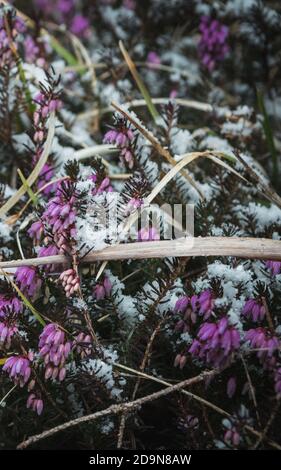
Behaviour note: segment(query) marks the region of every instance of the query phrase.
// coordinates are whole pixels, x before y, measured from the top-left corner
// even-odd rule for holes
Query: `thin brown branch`
[[[32,436],[18,445],[17,449],[24,449],[33,444],[43,439],[45,439],[57,433],[78,425],[97,420],[98,418],[113,414],[115,415],[124,412],[130,412],[147,403],[181,390],[181,389],[202,381],[218,373],[217,369],[203,372],[197,376],[188,379],[149,395],[140,398],[131,402],[119,404],[115,404],[105,409],[86,416],[80,417],[69,421],[43,432],[43,433]]]
[[[140,367],[140,371],[143,372],[145,368],[151,354],[151,349],[155,338],[159,332],[162,325],[166,318],[162,318],[158,323],[156,327],[153,331],[147,344],[143,358]],[[123,439],[125,428],[127,416],[127,413],[123,413],[121,417],[119,429],[118,436],[117,448],[121,448],[122,446]],[[139,375],[135,384],[131,398],[131,400],[134,400],[136,396],[141,380],[141,376]]]
[[[259,417],[258,407],[255,391],[251,378],[247,365],[246,361],[242,354],[240,356],[241,358],[247,379],[250,391],[251,396],[254,404],[258,425],[261,426],[260,415]]]
[[[256,450],[259,446],[265,439],[270,427],[272,424],[275,418],[280,407],[280,402],[279,399],[276,403],[276,405],[273,410],[267,423],[263,431],[256,442],[253,447],[253,450]]]

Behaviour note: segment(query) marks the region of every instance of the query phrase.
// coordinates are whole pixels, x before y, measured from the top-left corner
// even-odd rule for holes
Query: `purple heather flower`
[[[175,305],[175,307],[174,311],[177,313],[184,313],[186,310],[188,306],[189,308],[190,302],[190,298],[187,296],[183,296],[178,299]]]
[[[213,311],[214,305],[214,300],[212,292],[209,288],[200,294],[198,298],[199,308],[199,315],[203,315],[204,320],[208,319],[211,315]]]
[[[32,36],[28,35],[25,39],[24,42],[25,60],[29,63],[35,63],[40,67],[44,67],[44,66],[46,62],[44,57],[38,44]],[[46,48],[46,43],[41,41],[41,47]]]
[[[153,241],[160,240],[160,236],[157,230],[153,227],[149,228],[143,228],[138,231],[138,241]]]
[[[244,315],[248,318],[253,320],[255,322],[262,321],[264,318],[266,312],[265,307],[262,302],[261,300],[251,299],[247,301],[246,302],[243,308],[242,313]]]
[[[178,91],[176,89],[172,89],[170,92],[169,96],[172,100],[176,98],[178,94]]]
[[[42,414],[43,408],[43,401],[42,399],[37,397],[35,393],[31,393],[28,398],[27,401],[27,405],[26,403],[27,408],[31,408],[34,411],[40,416]]]
[[[191,299],[191,305],[193,310],[201,316],[203,316],[203,319],[206,320],[212,315],[214,307],[214,298],[211,289],[207,289],[203,291],[198,295],[193,295]]]
[[[36,296],[42,285],[42,281],[38,275],[37,267],[27,266],[23,266],[16,269],[15,277],[20,289],[24,295],[27,295],[32,298]]]
[[[153,69],[153,66],[161,64],[161,60],[159,56],[156,52],[152,51],[150,51],[147,56],[147,62]]]
[[[38,253],[38,257],[44,257],[53,256],[59,254],[59,249],[54,245],[50,244],[50,245],[42,247],[40,247]],[[44,265],[44,270],[48,272],[51,271],[56,271],[57,268],[55,264],[48,264]]]
[[[183,431],[192,430],[197,429],[199,424],[199,419],[195,416],[190,414],[183,418],[180,418],[178,422],[178,428]]]
[[[134,166],[134,160],[133,155],[130,149],[128,148],[123,148],[121,151],[120,155],[121,159],[125,165],[126,167],[126,163],[128,165],[129,169],[132,169]]]
[[[189,350],[192,355],[216,367],[224,368],[230,364],[232,359],[233,353],[239,348],[240,342],[240,335],[237,329],[233,326],[229,325],[227,318],[223,316],[218,323],[203,323],[200,328],[197,337],[198,339],[194,340]]]
[[[113,128],[106,133],[104,137],[104,143],[115,145],[122,150],[120,155],[123,162],[128,165],[129,169],[133,168],[134,164],[133,155],[131,149],[131,144],[134,139],[134,134],[131,128],[127,126],[126,121],[121,118],[116,120],[115,128]]]
[[[60,191],[58,189],[56,196],[50,200],[44,213],[42,218],[48,224],[52,227],[52,231],[54,234],[59,232],[63,232],[68,229],[72,226],[75,220],[76,214],[73,206],[75,202],[75,198],[73,197],[68,201],[64,200],[62,196]]]
[[[39,349],[40,347],[39,355],[44,359],[45,369],[45,379],[48,380],[49,378],[63,380],[66,374],[65,363],[70,353],[72,347],[72,343],[66,340],[65,333],[58,325],[54,323],[50,323],[44,327],[43,331],[39,338]]]
[[[187,360],[187,359],[186,355],[182,354],[178,354],[175,359],[174,363],[174,367],[178,367],[178,365],[181,370],[185,365]]]
[[[95,187],[92,190],[92,194],[95,195],[100,194],[104,192],[113,192],[113,189],[111,185],[110,179],[107,177],[103,178],[102,181],[98,181],[97,175],[96,174],[92,174],[89,179],[95,183]]]
[[[259,327],[260,328],[251,329],[247,331],[245,336],[245,340],[249,342],[252,348],[258,349],[257,356],[265,367],[270,369],[275,366],[276,362],[275,358],[273,356],[274,352],[279,349],[279,339],[275,336],[265,328]]]
[[[132,198],[128,201],[127,205],[125,209],[125,214],[128,215],[135,211],[136,210],[138,210],[144,203],[143,199],[139,198]]]
[[[10,297],[8,293],[6,296],[0,296],[0,349],[9,349],[11,345],[12,338],[18,331],[17,323],[19,314],[22,312],[23,306],[20,300],[16,297]]]
[[[36,241],[40,241],[41,238],[44,232],[44,226],[42,222],[40,221],[35,221],[27,231],[30,237],[34,239]]]
[[[59,278],[65,290],[67,298],[68,297],[70,297],[80,289],[80,282],[79,278],[76,273],[72,268],[69,269],[61,273],[60,278]]]
[[[270,270],[272,275],[277,275],[281,273],[281,263],[280,261],[276,261],[271,260],[267,261],[266,260],[265,266]]]
[[[28,382],[31,374],[31,363],[29,357],[21,356],[12,356],[8,358],[3,367],[3,371],[6,371],[9,375],[9,376],[14,382],[22,387]]]
[[[90,355],[92,351],[92,340],[90,336],[82,332],[80,332],[75,338],[73,342],[72,350],[77,352],[81,357],[82,359]]]
[[[72,33],[80,37],[86,37],[89,33],[89,28],[90,24],[88,18],[85,17],[79,14],[78,14],[76,15],[75,15],[70,26],[70,29]]]
[[[76,236],[75,222],[76,216],[76,212],[75,208],[76,198],[72,191],[72,186],[70,182],[65,183],[57,186],[56,190],[56,194],[48,203],[46,209],[42,215],[42,219],[48,227],[49,225],[53,235],[54,241],[62,253],[68,252],[67,240]],[[69,191],[71,194],[68,195]]]
[[[240,441],[240,435],[235,426],[232,426],[230,429],[226,430],[225,434],[224,435],[224,440],[227,444],[231,446],[236,447],[239,445]]]
[[[106,143],[115,145],[121,148],[123,148],[129,145],[132,140],[134,139],[134,135],[132,130],[122,124],[118,126],[118,123],[117,125],[117,129],[112,129],[105,134],[103,141]]]
[[[62,14],[66,15],[70,13],[71,11],[75,6],[74,1],[72,0],[58,0],[57,4],[57,8]]]
[[[112,286],[111,282],[108,277],[105,277],[102,283],[101,284],[97,284],[94,288],[94,294],[97,300],[100,300],[110,296],[111,294]]]
[[[26,61],[30,63],[34,63],[36,60],[39,54],[39,47],[31,36],[27,36],[27,37],[24,42],[25,54]]]
[[[227,383],[227,394],[229,398],[232,398],[234,395],[236,391],[236,386],[237,386],[236,382],[236,378],[234,377],[230,377]]]
[[[176,330],[185,332],[190,330],[190,323],[193,324],[197,321],[196,320],[197,316],[196,315],[192,309],[191,303],[191,299],[187,296],[184,296],[180,298],[176,301],[174,312],[177,313],[183,314],[183,319],[180,319],[177,323],[175,327]]]
[[[8,317],[7,319],[0,321],[0,348],[2,348],[9,349],[11,345],[11,340],[14,334],[18,332],[18,329],[15,323],[15,321],[10,321]]]
[[[39,175],[39,176],[37,185],[39,190],[40,189],[44,186],[51,181],[54,176],[54,170],[52,166],[50,164],[46,163],[43,167]],[[56,184],[50,184],[45,188],[42,190],[43,194],[47,196],[48,195],[53,192],[56,188]]]
[[[201,35],[199,43],[199,53],[202,63],[209,71],[213,70],[218,62],[223,60],[229,51],[229,47],[227,43],[228,33],[228,27],[222,24],[218,20],[213,20],[207,16],[203,16],[200,23],[199,28]]]
[[[16,296],[7,294],[0,294],[0,319],[5,318],[7,311],[11,311],[16,314],[20,314],[21,313],[23,309],[23,305],[21,301]]]
[[[40,257],[44,257],[57,255],[59,251],[57,247],[54,245],[48,245],[50,246],[41,247],[38,252],[38,256]]]

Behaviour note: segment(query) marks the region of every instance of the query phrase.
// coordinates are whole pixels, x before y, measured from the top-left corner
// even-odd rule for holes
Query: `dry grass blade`
[[[29,17],[19,10],[13,6],[13,9],[17,12],[17,16],[18,16],[23,19],[25,23],[27,23],[30,27],[34,28],[35,26],[35,22]],[[1,4],[3,4],[7,6],[11,6],[11,3],[9,1],[5,0],[1,0]]]
[[[260,177],[254,170],[254,169],[249,166],[241,156],[239,152],[236,152],[236,157],[245,168],[249,175],[257,185],[257,186],[260,191],[269,201],[274,203],[275,204],[280,208],[281,208],[281,197],[270,187],[264,183]]]
[[[199,111],[212,113],[214,109],[210,104],[194,100],[190,100],[186,99],[176,98],[174,101],[179,105],[185,107],[198,110]],[[108,106],[101,109],[96,109],[89,111],[84,112],[78,115],[78,120],[90,119],[113,111],[113,106]],[[142,98],[137,100],[133,100],[129,102],[124,103],[124,107],[125,106],[129,108],[136,108],[146,106],[146,102]],[[160,97],[158,98],[152,98],[152,104],[168,104],[171,100],[170,98]]]
[[[78,49],[87,67],[91,74],[92,80],[92,89],[94,94],[96,91],[96,81],[97,83],[95,68],[93,63],[86,48],[85,48],[83,44],[79,39],[78,37],[71,33],[68,33],[74,46]]]
[[[155,122],[159,116],[159,114],[155,106],[154,105],[149,93],[138,72],[135,65],[126,49],[123,44],[122,41],[119,41],[119,46],[124,58],[127,65],[140,91],[153,118]]]
[[[74,154],[73,158],[80,161],[80,160],[84,160],[90,158],[94,156],[98,156],[110,153],[115,153],[118,151],[115,146],[103,144],[101,145],[97,145],[92,147],[84,148],[80,150],[75,151]],[[106,167],[109,167],[110,165],[106,160],[102,159],[103,163]]]
[[[44,149],[41,156],[33,170],[29,176],[26,181],[28,186],[31,187],[34,183],[38,177],[42,169],[48,158],[51,148],[55,131],[55,115],[52,113],[49,120],[49,126],[47,138],[45,144]],[[26,186],[22,185],[17,191],[0,209],[0,217],[3,217],[20,199],[24,195],[26,191]]]
[[[238,172],[229,165],[216,156],[209,152],[206,156],[206,158],[208,158],[217,164],[236,175],[236,176],[244,181],[244,182],[249,183],[249,181]]]
[[[120,113],[130,121],[133,126],[137,128],[142,135],[150,142],[160,155],[161,155],[173,166],[177,165],[176,164],[175,160],[167,149],[163,148],[159,141],[146,129],[138,122],[124,110],[114,103],[111,105]],[[195,182],[186,171],[182,171],[182,176],[184,176],[187,180],[196,190],[202,199],[204,199],[204,196],[200,189],[197,186]]]

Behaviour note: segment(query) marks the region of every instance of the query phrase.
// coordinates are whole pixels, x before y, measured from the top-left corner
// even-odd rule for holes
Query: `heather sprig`
[[[199,28],[201,35],[199,43],[199,52],[200,56],[203,66],[207,68],[211,73],[219,62],[224,60],[225,57],[229,51],[229,47],[227,42],[228,36],[228,27],[217,20],[211,18],[207,16],[202,16],[200,23]]]

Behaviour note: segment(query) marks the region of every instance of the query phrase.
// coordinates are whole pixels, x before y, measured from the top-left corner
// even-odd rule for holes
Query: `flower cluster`
[[[90,335],[81,332],[77,335],[76,335],[72,345],[72,350],[78,353],[82,359],[86,357],[91,355],[92,351],[92,340],[90,336]]]
[[[75,207],[76,201],[76,196],[74,184],[70,180],[57,185],[55,196],[49,200],[40,220],[33,223],[27,232],[38,244],[43,237],[44,245],[39,248],[39,256],[49,256],[59,254],[72,253],[72,241],[76,235],[75,221],[76,217],[76,211]],[[51,271],[55,269],[55,267],[51,265],[46,265],[45,270]],[[33,283],[29,288],[34,289]],[[63,283],[67,281],[66,276],[63,281]]]
[[[258,322],[263,320],[265,316],[266,310],[262,300],[251,299],[247,301],[246,301],[245,305],[244,305],[242,313],[248,318],[255,322]]]
[[[97,300],[100,300],[110,296],[111,295],[112,285],[110,279],[107,277],[105,277],[102,283],[95,285],[94,290],[94,295]]]
[[[214,295],[211,289],[207,289],[203,291],[198,295],[193,295],[190,300],[190,303],[192,307],[193,311],[194,311],[199,314],[198,315],[202,316],[204,320],[206,320],[212,315],[215,303]]]
[[[53,242],[61,253],[69,252],[69,247],[68,240],[76,237],[76,230],[75,226],[76,212],[75,205],[77,201],[75,190],[71,181],[66,181],[58,185],[55,196],[51,199],[50,199],[42,216],[42,220],[46,227],[50,227],[51,234],[53,239]]]
[[[23,307],[22,303],[18,298],[17,296],[12,293],[5,292],[5,294],[0,294],[0,318],[1,318],[6,315],[5,314],[7,309],[11,310],[17,314],[21,313],[23,309]],[[6,289],[8,289],[8,286],[6,286]]]
[[[66,373],[65,363],[71,351],[72,343],[66,340],[66,336],[64,331],[55,323],[51,323],[44,327],[43,331],[40,336],[39,341],[39,349],[40,347],[39,355],[44,359],[45,369],[45,378],[46,380],[50,378],[54,380],[58,378],[60,381],[64,380]]]
[[[37,295],[42,285],[42,281],[39,275],[37,267],[27,266],[21,266],[16,271],[15,278],[18,285],[23,294],[27,295],[28,297],[33,298]]]
[[[230,325],[227,318],[223,317],[216,323],[203,323],[200,328],[197,337],[198,339],[194,340],[188,352],[193,355],[191,356],[197,357],[207,363],[215,367],[223,368],[229,365],[232,361],[233,355],[238,349],[240,345],[240,335],[238,331],[235,327]]]
[[[241,437],[240,438],[240,434],[237,429],[233,424],[229,429],[227,429],[224,435],[224,440],[226,443],[232,447],[236,447],[239,445]]]
[[[138,241],[152,241],[159,240],[160,238],[160,236],[156,228],[152,227],[148,227],[150,228],[143,228],[139,230],[138,235]]]
[[[6,309],[5,315],[1,315],[0,322],[0,349],[9,349],[11,345],[11,341],[14,334],[18,332],[17,321],[18,319],[16,314],[12,311],[8,309]]]
[[[228,52],[229,51],[229,47],[227,43],[228,33],[228,28],[217,20],[214,20],[207,16],[203,16],[200,23],[199,28],[201,35],[199,43],[199,52],[202,63],[209,71],[212,71],[216,66],[218,62],[223,60]]]
[[[3,371],[6,371],[11,379],[18,385],[22,387],[29,381],[31,374],[31,363],[33,359],[33,355],[29,354],[28,356],[12,356],[8,358],[3,367]]]
[[[23,309],[23,304],[9,288],[9,287],[5,282],[1,287],[5,293],[0,294],[0,349],[4,349],[6,350],[10,349],[13,336],[18,332],[18,326],[19,316]]]
[[[270,369],[274,367],[276,363],[276,359],[273,354],[278,350],[280,344],[278,338],[274,335],[267,329],[262,327],[257,327],[259,328],[254,328],[247,331],[245,336],[245,340],[249,342],[252,348],[257,349],[257,356],[264,367]]]
[[[104,192],[113,192],[113,187],[112,189],[111,183],[109,177],[105,177],[100,180],[97,174],[96,173],[90,176],[90,180],[94,183],[94,188],[93,186],[92,192],[93,196],[101,194]]]
[[[42,414],[43,408],[43,402],[42,398],[36,397],[38,396],[34,393],[30,393],[30,394],[27,400],[27,408],[31,408],[34,411],[40,416]]]
[[[182,317],[181,319],[176,322],[175,329],[178,331],[182,331],[184,332],[189,331],[191,325],[196,323],[197,316],[195,312],[194,312],[192,308],[191,300],[188,296],[184,296],[180,298],[176,302],[175,306],[174,313],[180,313]]]
[[[227,383],[227,394],[229,398],[232,398],[234,395],[235,394],[237,385],[235,377],[230,377]]]
[[[78,276],[74,269],[71,268],[61,273],[59,278],[66,293],[66,296],[69,297],[73,295],[75,293],[79,291],[80,287],[80,281]]]
[[[147,61],[151,68],[153,68],[153,66],[161,64],[161,60],[159,56],[156,52],[152,51],[150,51],[147,56]]]
[[[115,127],[110,130],[105,134],[104,139],[104,143],[115,145],[122,150],[120,156],[124,163],[128,168],[132,169],[134,165],[134,162],[132,148],[132,143],[134,140],[134,134],[131,128],[127,126],[127,122],[122,118],[116,119]]]
[[[279,261],[274,261],[270,260],[265,262],[266,266],[269,270],[270,270],[272,275],[277,275],[281,273],[281,262]]]
[[[89,28],[90,24],[88,18],[81,14],[77,12],[77,8],[75,0],[34,0],[36,7],[41,9],[41,10],[46,16],[54,18],[57,22],[61,23],[62,22],[66,23],[72,33],[80,37],[87,37],[89,34]]]

